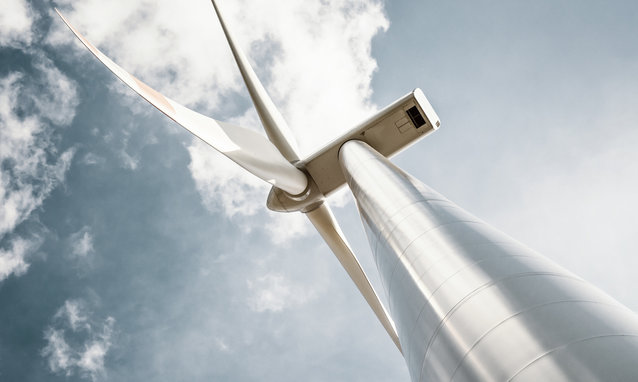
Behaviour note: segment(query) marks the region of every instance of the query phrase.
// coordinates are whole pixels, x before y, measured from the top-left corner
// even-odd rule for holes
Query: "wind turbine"
[[[211,1],[268,138],[251,130],[214,120],[185,107],[159,93],[118,66],[89,42],[55,9],[67,25],[86,47],[121,80],[164,114],[245,169],[273,186],[267,200],[267,207],[275,211],[304,213],[334,253],[406,360],[413,381],[540,380],[638,380],[638,316],[596,288],[463,210],[390,162],[388,158],[440,128],[440,120],[423,93],[417,88],[308,157],[300,158],[291,132],[232,35],[216,2]],[[347,183],[354,196],[376,261],[389,306],[383,305],[343,234],[325,198]]]

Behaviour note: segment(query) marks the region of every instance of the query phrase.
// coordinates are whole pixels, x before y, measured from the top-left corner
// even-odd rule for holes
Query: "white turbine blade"
[[[291,162],[295,162],[299,160],[297,152],[296,142],[283,117],[278,110],[271,99],[249,63],[247,58],[241,49],[235,42],[223,18],[222,14],[215,1],[211,0],[227,40],[255,107],[264,128],[270,140],[279,150],[283,156]]]
[[[321,206],[311,211],[306,213],[307,216],[333,252],[341,264],[357,287],[400,352],[402,351],[394,323],[390,317],[353,252],[347,242],[329,206],[324,202]]]
[[[76,36],[102,63],[127,85],[146,100],[170,118],[199,138],[253,174],[279,188],[293,195],[301,194],[307,187],[307,178],[305,174],[290,163],[269,140],[256,132],[243,128],[215,120],[191,110],[164,96],[127,72],[107,57],[80,34],[56,8],[57,13]]]

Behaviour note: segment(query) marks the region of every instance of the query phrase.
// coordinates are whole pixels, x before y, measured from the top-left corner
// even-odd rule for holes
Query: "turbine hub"
[[[304,168],[300,168],[300,170],[307,174],[308,181],[308,185],[304,191],[297,195],[292,195],[281,189],[273,186],[268,196],[266,205],[268,209],[277,212],[294,212],[298,211],[306,213],[313,210],[320,206],[324,201],[325,197],[313,179]]]

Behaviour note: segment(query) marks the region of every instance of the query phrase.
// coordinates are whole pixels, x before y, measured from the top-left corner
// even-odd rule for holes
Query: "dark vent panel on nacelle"
[[[406,112],[416,128],[418,128],[426,124],[426,122],[424,118],[419,112],[417,107],[415,106],[414,106],[409,109]]]

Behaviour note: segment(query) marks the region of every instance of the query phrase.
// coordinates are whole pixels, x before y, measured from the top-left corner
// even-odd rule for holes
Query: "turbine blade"
[[[211,0],[214,8],[234,57],[266,133],[270,140],[279,150],[285,158],[294,163],[299,160],[298,151],[294,137],[289,129],[285,120],[276,107],[249,63],[247,58],[241,49],[235,42],[228,28],[220,10],[215,0]]]
[[[279,188],[293,195],[301,194],[307,187],[307,176],[288,161],[269,140],[254,131],[218,121],[191,110],[164,96],[127,72],[111,60],[95,47],[76,30],[56,8],[55,10],[65,23],[76,36],[98,59],[122,81],[151,104],[177,123],[215,149],[253,174]]]
[[[402,351],[394,323],[388,314],[355,255],[348,244],[329,206],[325,202],[316,209],[306,213],[306,215],[326,242],[361,293],[400,352]]]

